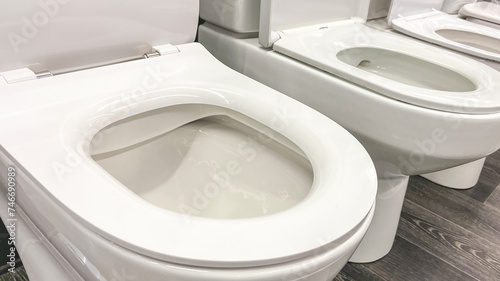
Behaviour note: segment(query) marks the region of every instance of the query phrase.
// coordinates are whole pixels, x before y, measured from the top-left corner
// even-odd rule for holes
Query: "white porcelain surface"
[[[354,261],[361,262],[373,261],[384,256],[390,249],[398,225],[399,211],[403,202],[401,194],[405,192],[407,176],[432,172],[467,163],[491,154],[500,147],[500,113],[482,114],[469,114],[449,112],[417,106],[388,97],[360,84],[356,84],[284,55],[276,51],[262,48],[257,38],[239,39],[230,32],[206,23],[199,28],[199,41],[219,59],[232,68],[288,95],[314,108],[339,123],[357,137],[370,154],[376,166],[379,184],[374,222],[370,227],[380,232],[368,232],[363,240],[372,241],[357,249],[363,254],[354,256]],[[415,56],[421,57],[420,51],[440,53],[452,60],[469,61],[468,65],[472,65],[485,71],[494,78],[500,74],[474,61],[463,58],[438,48],[425,45],[420,45],[411,39],[406,39],[409,45],[423,47],[415,49]],[[382,35],[383,31],[374,30],[369,33],[355,32],[359,45],[369,44],[373,38],[393,38]],[[482,95],[472,99],[463,99],[460,104],[469,107],[474,113],[473,106],[468,102],[481,104]],[[391,210],[391,216],[384,216],[384,212],[379,213],[376,209]],[[487,92],[487,96],[498,95],[498,92]],[[306,48],[314,48],[308,41]],[[332,55],[329,59],[336,59],[336,54]],[[350,71],[347,64],[344,70]],[[382,225],[375,224],[380,221]],[[463,70],[453,69],[458,72]]]
[[[277,51],[338,76],[375,91],[387,97],[423,107],[452,112],[480,114],[500,112],[500,95],[491,93],[500,93],[500,73],[488,68],[473,60],[464,60],[458,55],[448,52],[444,52],[438,48],[432,48],[422,43],[410,41],[403,37],[388,33],[378,31],[359,23],[348,21],[334,25],[327,29],[288,34],[274,44],[273,49]],[[472,104],[468,105],[463,102],[468,99],[478,100]]]
[[[488,2],[479,2],[477,3],[469,4],[464,6],[460,9],[459,14],[464,17],[468,17],[475,18],[496,24],[500,24],[500,4],[496,3]]]
[[[432,173],[422,174],[421,176],[438,184],[448,187],[458,189],[466,189],[474,187],[477,183],[479,179],[486,158],[481,158],[481,159],[456,167]]]
[[[477,2],[477,0],[444,0],[443,4],[440,10],[446,13],[452,14],[456,14],[464,5]]]
[[[40,232],[35,226],[27,224],[28,219],[20,207],[16,207],[15,227],[16,249],[22,261],[30,280],[37,281],[85,281],[76,274],[73,269],[61,265],[60,260],[60,256],[54,256],[54,248],[47,244],[47,239],[40,237]],[[12,223],[5,218],[9,218],[8,208],[10,207],[6,195],[0,196],[0,214],[2,218],[2,222],[8,227]],[[0,184],[0,189],[3,194],[7,194],[7,189],[1,179]],[[8,168],[1,163],[0,168]]]
[[[454,50],[473,55],[478,57],[495,61],[500,61],[500,30],[466,21],[457,17],[443,13],[437,13],[431,17],[427,17],[411,19],[399,18],[392,21],[391,23],[394,29],[419,39],[449,48]]]
[[[101,131],[107,132],[105,140],[91,144],[90,153],[96,162],[122,184],[145,200],[161,208],[181,214],[217,219],[231,219],[254,218],[284,211],[300,203],[311,191],[314,176],[311,164],[300,148],[284,137],[276,133],[267,135],[268,128],[239,113],[219,107],[198,104],[196,105],[180,105],[143,113],[109,125]],[[149,129],[139,132],[130,126]],[[154,136],[144,141],[140,141],[149,135]],[[169,120],[169,126],[165,126],[165,120]]]
[[[369,0],[352,1],[346,0],[338,0],[334,1],[328,0],[311,0],[307,1],[297,0],[261,0],[261,12],[259,34],[261,44],[267,47],[272,45],[280,36],[278,32],[288,29],[318,24],[356,17],[366,19],[368,13],[370,2]]]
[[[44,71],[63,72],[69,69],[88,67],[138,57],[152,50],[151,46],[170,44],[176,45],[193,41],[196,34],[196,28],[198,21],[198,0],[173,0],[169,1],[151,0],[141,1],[139,9],[136,2],[130,1],[118,3],[114,1],[86,0],[48,0],[46,1],[1,1],[0,20],[1,18],[0,33],[4,35],[0,39],[0,57],[2,61],[0,72],[27,67],[36,72]]]
[[[371,0],[370,2],[368,15],[367,20],[384,17],[386,17],[391,3],[391,0]]]
[[[458,189],[464,189],[473,187],[478,181],[482,168],[481,161],[484,162],[484,157],[483,159],[441,171],[420,175],[443,186]],[[460,55],[473,59],[493,68],[498,71],[500,71],[500,63],[494,61],[488,60],[467,54],[451,50],[452,51]],[[366,24],[382,31],[398,34],[401,34],[388,26],[387,22],[381,20],[373,21]],[[419,39],[413,38],[415,40]]]
[[[365,233],[370,223],[374,208],[370,212],[367,217],[340,246],[318,250],[312,257],[274,266],[255,267],[235,269],[211,268],[199,268],[168,263],[149,258],[127,250],[101,237],[79,223],[62,209],[57,204],[35,185],[29,184],[24,173],[18,173],[18,178],[24,185],[17,197],[23,203],[23,207],[39,225],[39,230],[30,220],[24,221],[19,218],[18,225],[19,240],[23,239],[23,245],[19,245],[18,249],[22,252],[23,263],[27,270],[31,280],[51,281],[86,280],[126,280],[130,281],[151,280],[164,280],[168,277],[176,280],[185,281],[189,280],[232,281],[235,276],[244,281],[271,280],[306,280],[310,281],[325,280],[331,280],[347,261]],[[1,166],[11,163],[0,150]],[[3,194],[0,198],[0,203],[7,200]],[[35,245],[25,247],[24,243]],[[39,260],[43,255],[43,261]],[[3,192],[4,187],[0,184]],[[59,251],[55,250],[56,245]],[[17,210],[21,210],[18,205]],[[29,251],[24,250],[29,247]]]
[[[445,0],[424,0],[420,1],[408,0],[392,0],[387,18],[388,22],[391,22],[396,19],[400,17],[412,16],[413,15],[420,14],[428,12],[435,10],[440,10]]]
[[[38,187],[75,220],[99,235],[133,252],[152,258],[181,264],[232,267],[247,267],[287,262],[310,256],[321,247],[334,246],[364,221],[371,210],[375,196],[376,175],[369,156],[360,144],[345,130],[321,114],[248,78],[233,72],[215,60],[198,44],[178,45],[180,53],[155,58],[72,73],[45,79],[2,86],[2,105],[0,122],[3,132],[0,137],[2,146],[16,162],[17,166],[35,179]],[[90,158],[88,148],[91,139],[105,126],[135,114],[177,104],[206,104],[234,110],[269,127],[300,147],[311,163],[314,173],[314,182],[310,193],[301,203],[286,211],[263,217],[237,220],[218,220],[184,216],[155,207],[138,197],[106,173]],[[305,228],[312,239],[296,239],[294,233],[301,233]],[[68,96],[68,87],[74,90]],[[95,263],[100,268],[107,266]]]
[[[260,1],[252,0],[202,0],[200,3],[200,17],[205,20],[233,31],[241,33],[258,32],[259,28]]]

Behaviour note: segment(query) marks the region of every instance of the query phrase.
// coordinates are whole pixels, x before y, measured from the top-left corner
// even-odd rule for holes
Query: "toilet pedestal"
[[[375,212],[372,223],[360,244],[349,261],[357,263],[373,262],[385,256],[391,250],[397,230],[401,211],[409,179],[409,176],[380,177],[383,172],[378,171],[379,175],[378,180],[378,188]]]
[[[477,183],[483,167],[486,158],[482,158],[473,162],[452,168],[433,173],[423,174],[421,176],[433,182],[443,186],[455,189],[466,189],[474,187]]]

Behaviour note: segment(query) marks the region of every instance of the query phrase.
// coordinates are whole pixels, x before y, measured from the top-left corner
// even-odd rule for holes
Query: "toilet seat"
[[[266,46],[271,46],[276,51],[367,88],[371,89],[385,96],[408,103],[427,108],[450,112],[476,114],[496,113],[500,111],[500,95],[489,95],[490,91],[500,92],[500,86],[493,78],[499,76],[496,72],[474,61],[465,61],[458,55],[438,49],[430,49],[428,45],[417,42],[392,34],[373,29],[364,25],[364,18],[355,18],[307,26],[301,26],[302,22],[287,23],[291,28],[284,30],[274,22],[282,19],[282,13],[279,9],[268,3],[267,8],[267,16],[261,23],[259,42]],[[438,66],[440,71],[449,71],[448,75],[456,75],[454,84],[469,79],[472,83],[457,90],[438,90],[400,82],[357,68],[356,65],[366,60],[360,54],[358,62],[353,58],[356,53],[367,51],[387,52],[389,56],[400,56],[427,64],[432,67]],[[342,52],[351,49],[354,55],[346,55],[343,60],[339,58]],[[466,100],[474,100],[474,103],[467,103]],[[376,55],[370,56],[376,60]],[[300,11],[300,6],[295,8]]]
[[[492,24],[500,25],[500,5],[490,2],[476,2],[478,3],[473,3],[465,5],[459,10],[459,15],[463,17],[471,18],[474,20],[481,20],[486,21]]]
[[[360,144],[346,131],[327,118],[301,104],[228,69],[216,60],[200,45],[194,43],[176,46],[180,52],[155,58],[108,66],[10,85],[12,90],[3,93],[3,97],[12,98],[13,103],[9,105],[9,116],[2,116],[5,132],[0,139],[2,148],[31,179],[35,184],[58,202],[69,214],[98,235],[142,255],[175,263],[211,267],[243,267],[281,263],[301,258],[337,245],[359,226],[368,215],[374,201],[376,176],[369,157]],[[280,133],[299,146],[310,159],[315,175],[312,191],[300,204],[283,212],[253,219],[230,220],[216,220],[185,216],[152,206],[132,193],[107,174],[90,159],[74,152],[75,148],[82,148],[83,154],[92,136],[98,131],[94,125],[102,127],[101,120],[117,121],[135,114],[167,106],[192,103],[213,105],[235,110],[265,125],[289,110],[299,116]],[[160,85],[141,99],[137,96],[123,98],[127,90],[144,81],[144,73],[156,72]],[[291,239],[290,234],[301,233],[306,228],[311,239]],[[370,171],[374,174],[355,176],[358,171]],[[36,99],[43,94],[45,103],[40,105]],[[30,118],[37,120],[36,124],[22,121]],[[68,85],[72,85],[72,94],[68,95]],[[248,106],[257,102],[260,106]]]
[[[456,16],[447,14],[438,10],[441,6],[443,0],[435,0],[424,2],[420,2],[415,6],[410,0],[393,0],[388,17],[389,24],[396,30],[416,38],[449,48],[458,51],[489,60],[500,62],[500,30],[468,21],[466,21]]]
[[[491,51],[455,42],[436,33],[440,30],[448,30],[455,31],[457,37],[462,33],[466,36],[471,33],[481,35],[483,37],[473,40],[477,41],[489,39],[492,43],[484,42],[493,47],[500,42],[500,30],[495,29],[490,27],[463,20],[455,16],[446,14],[435,10],[431,15],[420,18],[400,18],[396,19],[391,22],[393,28],[401,32],[417,38],[455,50],[483,58],[500,62],[500,50]],[[460,37],[456,39],[461,41]]]

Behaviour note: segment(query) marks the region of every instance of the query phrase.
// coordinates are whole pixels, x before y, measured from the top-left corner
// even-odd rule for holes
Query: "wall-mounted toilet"
[[[199,41],[214,55],[227,65],[316,109],[336,121],[356,136],[367,149],[376,165],[379,184],[375,215],[369,230],[350,261],[369,262],[380,258],[389,252],[395,235],[409,176],[432,172],[471,162],[489,155],[500,147],[500,73],[476,61],[462,57],[454,53],[398,35],[370,28],[364,24],[370,1],[332,1],[266,0],[261,2],[259,38],[232,33],[221,21],[205,22],[199,29]],[[204,8],[219,9],[216,13],[225,18],[225,12],[242,11],[223,7],[236,5],[238,1],[218,1],[219,5],[208,5]],[[199,14],[204,18],[203,8]]]
[[[139,2],[75,1],[62,4],[60,0],[50,7],[2,1],[0,30],[12,41],[1,41],[0,96],[0,188],[0,214],[5,224],[16,220],[16,245],[29,275],[35,280],[300,280],[331,280],[346,263],[366,232],[373,216],[377,182],[374,165],[365,149],[351,134],[330,119],[308,107],[223,65],[194,41],[198,20],[198,0],[150,0]],[[15,195],[15,211],[6,211]]]

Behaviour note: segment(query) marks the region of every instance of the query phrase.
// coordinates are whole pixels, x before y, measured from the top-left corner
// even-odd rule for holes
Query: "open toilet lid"
[[[354,17],[366,19],[368,14],[370,0],[360,0],[356,1],[344,0],[311,0],[307,1],[295,0],[261,0],[261,9],[259,33],[259,43],[266,47],[270,47],[274,42],[280,38],[279,32],[289,29],[300,28],[307,26],[348,19]]]
[[[489,2],[479,2],[465,5],[460,9],[459,14],[465,17],[470,17],[479,19],[483,20],[497,24],[500,24],[500,4]]]
[[[0,73],[17,69],[28,68],[34,72],[49,71],[53,73],[63,73],[76,68],[87,68],[139,57],[152,51],[152,46],[171,44],[175,45],[193,42],[196,34],[198,18],[198,0],[156,0],[134,1],[66,0],[48,1],[14,1],[0,0],[0,33],[4,35],[0,39]]]

